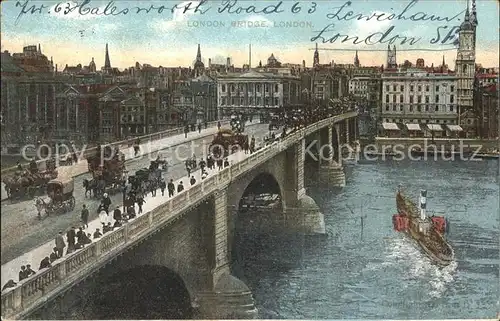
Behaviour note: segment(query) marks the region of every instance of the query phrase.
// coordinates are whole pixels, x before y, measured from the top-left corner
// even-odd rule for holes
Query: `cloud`
[[[175,29],[187,27],[187,22],[189,19],[189,17],[195,14],[194,10],[188,10],[185,14],[183,8],[189,5],[192,8],[196,7],[201,1],[185,1],[177,5],[177,9],[173,12],[171,20],[156,20],[151,22],[150,25],[154,30],[162,32],[167,31],[175,30]]]
[[[49,9],[50,15],[54,17],[63,19],[84,20],[88,20],[105,17],[104,15],[98,15],[89,13],[85,15],[80,14],[79,9],[79,2],[73,1],[62,2],[57,4],[53,6]],[[106,6],[98,7],[98,12],[103,12]]]
[[[366,37],[373,33],[387,30],[391,25],[391,21],[387,20],[383,21],[379,21],[375,18],[368,20],[364,19],[360,20],[356,20],[354,24],[354,34],[358,36],[361,39]],[[384,14],[389,16],[389,13],[379,11],[375,11],[368,15],[368,16]]]

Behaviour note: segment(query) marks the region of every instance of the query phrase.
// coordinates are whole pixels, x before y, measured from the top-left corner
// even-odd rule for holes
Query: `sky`
[[[217,63],[225,63],[226,57],[231,57],[235,66],[241,66],[249,61],[249,43],[252,47],[252,65],[256,66],[260,60],[264,65],[272,52],[282,63],[301,63],[304,59],[308,67],[312,65],[314,47],[317,41],[320,51],[320,63],[352,63],[356,49],[362,65],[383,65],[386,60],[387,41],[393,39],[398,51],[397,57],[398,63],[424,58],[426,64],[440,64],[444,55],[447,63],[453,67],[456,54],[451,40],[441,44],[450,29],[461,24],[468,0],[353,0],[349,3],[335,0],[301,1],[294,7],[297,1],[285,0],[281,2],[273,0],[259,1],[224,0],[188,1],[132,1],[120,0],[110,1],[84,0],[64,2],[23,0],[8,0],[1,3],[1,48],[10,52],[21,52],[23,46],[40,43],[44,54],[52,58],[60,66],[81,64],[86,66],[94,56],[98,68],[104,64],[105,44],[108,42],[112,66],[122,69],[132,66],[137,62],[166,67],[187,66],[192,65],[196,56],[197,44],[201,45],[203,60],[207,65],[208,58]],[[478,17],[476,61],[486,67],[497,67],[499,58],[498,46],[499,40],[498,0],[477,0],[477,13]],[[351,37],[350,41],[342,42],[343,36],[329,42],[337,33]],[[425,16],[442,17],[441,21],[421,21]],[[395,36],[417,39],[414,43],[401,43],[402,39]],[[137,8],[149,9],[152,5],[155,9],[137,13]],[[369,40],[370,46],[363,42],[368,36],[375,33]],[[234,4],[229,13],[224,4]],[[389,29],[383,43],[377,43]],[[352,44],[356,35],[360,43]],[[75,9],[64,14],[66,8]],[[114,15],[109,15],[114,5]],[[435,41],[439,30],[439,42]],[[175,6],[179,9],[170,10]]]

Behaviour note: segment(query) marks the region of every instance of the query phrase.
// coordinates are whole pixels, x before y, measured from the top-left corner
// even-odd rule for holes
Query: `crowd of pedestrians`
[[[116,206],[112,213],[110,209],[112,202],[107,193],[104,193],[98,208],[99,218],[102,228],[96,228],[92,235],[87,229],[89,228],[89,211],[85,204],[82,206],[81,215],[81,226],[77,229],[73,226],[66,233],[66,241],[61,230],[55,238],[55,245],[52,253],[42,259],[39,266],[39,270],[51,267],[54,262],[66,255],[83,248],[94,240],[101,238],[105,234],[110,232],[126,223],[130,220],[143,213],[143,206],[146,202],[144,198],[150,191],[152,196],[156,196],[156,188],[154,191],[147,189],[140,188],[131,189],[124,186],[123,190],[125,202],[122,213],[121,206]],[[206,160],[203,159],[198,163],[202,181],[208,177],[208,172],[216,169],[220,170],[230,166],[228,158],[215,160],[210,154]],[[175,193],[181,193],[185,188],[182,180],[175,186],[173,178],[167,184],[163,176],[157,186],[161,191],[162,197],[165,197],[165,189],[168,193],[168,198],[174,197]],[[29,264],[21,267],[19,273],[19,282],[36,274]],[[187,169],[188,173],[189,183],[192,186],[197,183],[191,168]],[[8,288],[14,287],[18,284],[12,279],[3,286],[2,291]],[[269,137],[275,139],[274,133]],[[137,214],[135,210],[135,204],[138,208]],[[252,145],[256,141],[252,138]]]

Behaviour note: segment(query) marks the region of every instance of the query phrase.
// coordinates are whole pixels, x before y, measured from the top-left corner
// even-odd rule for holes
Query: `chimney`
[[[210,69],[211,65],[211,58],[209,58],[208,61],[208,66]]]
[[[231,60],[230,57],[227,57],[227,67],[229,68],[231,64]]]

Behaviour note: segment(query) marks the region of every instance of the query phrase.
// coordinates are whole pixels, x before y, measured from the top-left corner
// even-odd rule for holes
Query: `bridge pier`
[[[300,233],[309,234],[326,234],[324,217],[315,201],[311,197],[307,195],[304,185],[304,170],[305,148],[305,137],[294,146],[287,150],[287,178],[283,197],[284,201],[283,212],[288,227]]]
[[[196,306],[197,317],[204,319],[254,319],[258,318],[258,312],[255,306],[251,291],[245,283],[237,278],[230,274],[230,231],[231,225],[229,221],[229,215],[233,213],[228,211],[228,201],[227,188],[215,192],[214,198],[214,239],[213,237],[214,256],[212,273],[211,291],[198,292]]]
[[[346,183],[345,178],[345,174],[342,165],[342,156],[340,132],[340,126],[336,123],[335,128],[338,152],[337,150],[336,154],[333,148],[333,126],[328,126],[328,145],[332,147],[329,148],[330,155],[327,157],[327,161],[321,164],[319,171],[320,182],[333,186],[344,187]],[[335,161],[335,153],[337,156]]]

